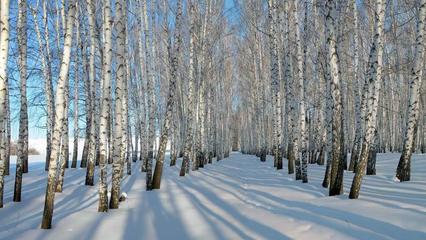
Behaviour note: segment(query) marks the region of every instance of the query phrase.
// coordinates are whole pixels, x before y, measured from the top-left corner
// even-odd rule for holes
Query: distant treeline
[[[16,156],[17,154],[17,143],[13,142],[11,142],[10,149],[10,155],[12,156]],[[28,155],[40,155],[40,152],[34,148],[30,147],[29,147],[28,151]]]

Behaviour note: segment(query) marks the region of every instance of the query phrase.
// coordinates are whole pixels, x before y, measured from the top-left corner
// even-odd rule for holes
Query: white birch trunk
[[[361,138],[361,105],[359,86],[359,56],[359,48],[358,19],[358,13],[356,0],[353,0],[353,7],[352,9],[354,17],[354,59],[353,74],[354,72],[353,79],[353,90],[355,98],[355,132],[354,141],[351,153],[351,157],[350,164],[348,170],[353,172],[355,168],[355,163],[357,160],[357,156],[359,156],[359,149]]]
[[[89,67],[90,96],[90,104],[89,109],[86,110],[86,114],[90,114],[90,119],[89,136],[85,138],[89,140],[88,148],[87,167],[85,185],[93,186],[94,184],[95,153],[96,151],[96,141],[95,137],[96,131],[95,120],[96,114],[96,85],[95,81],[96,75],[95,61],[96,53],[95,22],[95,4],[94,0],[87,0],[86,4],[87,4],[89,27],[90,40],[89,63],[88,67]]]
[[[126,76],[125,61],[125,21],[122,20],[126,17],[126,13],[123,13],[123,5],[122,0],[117,0],[115,4],[116,18],[115,28],[118,34],[117,39],[117,74],[115,90],[115,119],[113,131],[113,169],[112,180],[111,197],[109,205],[110,210],[118,208],[119,202],[121,179],[123,160],[122,156],[123,132],[122,123],[123,125],[123,97],[124,99],[123,92]]]
[[[423,72],[424,64],[423,66],[424,58],[424,32],[426,12],[426,0],[420,0],[419,16],[417,24],[416,44],[415,55],[415,64],[412,71],[410,86],[407,121],[406,126],[402,152],[396,172],[396,177],[401,181],[410,181],[411,163],[411,156],[413,152],[415,143],[414,141],[416,132],[415,131],[417,124],[418,126],[420,111],[420,93],[422,85]]]
[[[75,4],[71,3],[69,6],[64,41],[64,45],[60,70],[55,100],[55,121],[52,142],[52,151],[50,159],[47,184],[46,190],[45,203],[41,228],[44,229],[50,229],[52,222],[55,192],[56,183],[57,165],[59,155],[62,127],[66,109],[65,96],[67,86],[67,82],[70,62],[72,44],[73,32],[73,28],[75,20]]]
[[[147,9],[148,7],[145,0],[140,0],[141,15],[142,23],[144,27],[144,31],[145,61],[145,70],[147,82],[147,90],[146,95],[147,103],[148,123],[148,127],[147,146],[148,144],[147,154],[144,160],[144,167],[147,172],[146,179],[146,185],[149,186],[151,185],[153,153],[155,137],[155,124],[154,126],[155,118],[155,98],[153,89],[155,82],[154,75],[152,72],[153,61],[152,54],[153,54],[151,46],[150,36],[151,30],[150,25],[148,19]]]
[[[370,69],[370,78],[368,82],[370,91],[367,101],[367,108],[363,140],[359,162],[357,165],[357,169],[353,180],[350,193],[349,198],[354,199],[358,198],[362,180],[367,162],[371,146],[373,142],[376,129],[377,113],[380,88],[382,84],[383,59],[384,41],[384,25],[386,5],[385,0],[378,0],[376,4],[375,25],[375,39],[377,39],[377,50],[373,52],[374,55],[369,67]],[[375,45],[373,42],[372,49]]]
[[[181,29],[182,8],[182,4],[181,0],[177,0],[176,26],[174,38],[175,40],[173,54],[170,55],[171,71],[171,76],[169,82],[169,91],[166,106],[166,111],[164,119],[163,126],[159,146],[158,153],[156,157],[156,163],[152,183],[152,189],[159,189],[161,184],[161,180],[165,154],[169,131],[170,129],[170,124],[174,105],[175,99],[176,78],[177,78],[179,66],[179,59],[178,59],[182,42],[180,33]]]
[[[58,169],[55,191],[60,193],[61,191],[62,193],[64,179],[65,175],[65,169],[67,165],[69,153],[68,144],[69,144],[68,131],[68,117],[69,87],[67,87],[64,92],[65,98],[65,111],[63,120],[62,125],[61,140],[60,151],[60,155],[58,161],[59,171]],[[66,86],[69,86],[69,78],[67,78],[66,82]]]
[[[195,27],[194,18],[195,18],[194,14],[195,10],[194,9],[195,7],[192,1],[188,1],[189,6],[190,22],[190,30],[189,53],[189,63],[188,82],[187,105],[187,128],[184,143],[184,148],[182,165],[180,171],[180,176],[185,176],[185,174],[189,168],[192,145],[193,145],[193,131],[194,105],[194,71],[195,73],[194,56]]]
[[[9,0],[2,0],[0,3],[0,208],[4,207],[3,206],[4,178],[5,171],[6,149],[6,139],[5,132],[6,126],[5,117],[7,114],[6,106],[7,90],[7,68],[9,45]]]
[[[26,27],[27,21],[27,4],[26,0],[19,0],[18,7],[19,5],[18,24],[18,42],[19,58],[20,80],[20,97],[21,105],[20,109],[19,128],[19,136],[17,150],[18,151],[17,158],[15,180],[13,202],[21,202],[22,175],[24,166],[24,162],[28,162],[28,120],[26,88],[27,76],[27,31]]]
[[[73,131],[74,129],[73,136],[74,137],[73,144],[73,152],[72,159],[71,168],[77,168],[78,152],[79,129],[79,103],[78,105],[79,97],[79,80],[80,76],[79,71],[80,67],[79,64],[80,64],[78,52],[82,52],[82,44],[80,38],[79,8],[77,4],[76,19],[77,19],[76,24],[76,31],[77,51],[75,55],[74,78],[74,97],[73,108],[74,112],[73,123]]]
[[[108,136],[108,120],[109,110],[111,107],[111,78],[112,46],[112,32],[111,11],[110,0],[103,0],[103,32],[104,38],[102,66],[103,75],[102,84],[102,90],[101,105],[99,137],[100,138],[99,147],[100,152],[99,165],[99,197],[98,212],[104,212],[108,211],[108,198],[107,193],[108,189],[107,180],[107,158]]]
[[[343,161],[341,141],[342,133],[342,102],[340,87],[341,82],[339,74],[339,57],[337,51],[337,41],[335,27],[336,29],[336,5],[337,3],[332,0],[327,0],[326,30],[327,32],[328,58],[330,69],[331,80],[330,84],[333,102],[332,139],[331,169],[330,174],[330,188],[329,194],[330,196],[342,194],[343,190]]]
[[[304,80],[306,77],[306,50],[305,46],[302,46],[302,35],[300,30],[298,16],[297,17],[298,11],[297,12],[299,1],[297,0],[295,4],[295,22],[296,34],[297,56],[298,63],[297,67],[298,71],[298,78],[299,98],[299,126],[300,146],[297,144],[295,144],[294,149],[296,156],[296,180],[299,180],[297,172],[300,172],[300,178],[304,183],[308,182],[307,175],[307,144],[306,121],[305,96],[305,84]],[[307,20],[307,7],[305,7],[305,20]],[[303,24],[307,24],[306,22]]]
[[[277,6],[274,0],[269,0],[268,3],[269,9],[268,7],[269,29],[270,55],[271,57],[271,81],[273,108],[273,136],[274,166],[278,169],[282,169],[281,142],[281,100],[279,74],[278,44],[277,35],[277,19],[276,15],[277,10]]]

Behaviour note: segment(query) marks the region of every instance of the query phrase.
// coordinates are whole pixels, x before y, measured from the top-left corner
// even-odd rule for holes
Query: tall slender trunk
[[[305,84],[304,80],[306,77],[305,70],[306,72],[306,48],[302,44],[301,36],[302,34],[299,27],[298,10],[297,12],[299,1],[296,1],[294,10],[295,16],[296,39],[297,51],[297,59],[298,63],[297,67],[298,75],[298,83],[297,87],[299,88],[299,126],[300,146],[295,142],[293,151],[295,151],[296,155],[296,181],[301,179],[304,183],[308,181],[307,176],[307,145],[306,122],[305,97]],[[305,21],[307,18],[307,7],[305,7]]]
[[[288,117],[288,122],[286,125],[286,129],[288,142],[287,149],[288,169],[288,174],[294,174],[294,164],[295,158],[293,136],[295,129],[294,110],[294,106],[293,99],[294,101],[292,86],[293,86],[291,74],[292,64],[292,57],[291,57],[289,33],[290,33],[290,20],[291,22],[290,12],[289,1],[284,1],[284,10],[286,14],[285,28],[284,41],[286,54],[285,55],[285,61],[286,65],[285,70],[285,88],[286,98],[285,100],[286,104],[285,109],[287,119]]]
[[[385,0],[378,0],[376,4],[375,23],[375,39],[377,39],[377,46],[374,39],[372,47],[377,50],[370,53],[374,55],[370,64],[369,88],[370,88],[367,104],[368,109],[366,113],[365,128],[359,162],[357,165],[357,169],[352,184],[349,198],[354,199],[358,198],[362,180],[367,162],[371,146],[373,142],[376,129],[377,116],[377,112],[380,89],[382,82],[383,59],[384,41],[384,24],[386,5]]]
[[[195,68],[194,59],[194,52],[195,30],[195,15],[194,17],[195,12],[195,8],[194,4],[191,0],[187,3],[189,4],[190,24],[189,61],[188,85],[187,102],[187,125],[185,138],[184,143],[184,148],[182,165],[180,171],[180,176],[185,176],[186,170],[189,166],[190,163],[191,151],[193,143],[193,129],[194,119],[193,121],[194,115],[194,77]]]
[[[424,29],[426,13],[426,0],[422,0],[420,4],[419,13],[419,18],[417,24],[416,44],[415,55],[415,64],[412,70],[412,75],[411,77],[408,107],[408,113],[406,123],[406,127],[403,145],[403,149],[396,172],[396,177],[401,181],[410,181],[411,163],[411,156],[414,150],[415,141],[414,141],[416,133],[415,128],[418,125],[420,113],[420,94],[422,83],[422,74],[424,59]]]
[[[84,43],[82,55],[83,77],[84,81],[85,95],[85,108],[86,116],[85,137],[82,155],[80,164],[80,168],[85,168],[87,167],[87,163],[89,152],[90,143],[91,117],[91,104],[92,99],[91,94],[91,85],[90,80],[88,76],[88,68],[89,64],[87,62],[88,57],[87,50],[87,43]],[[83,33],[85,34],[88,32],[86,31]]]
[[[4,207],[3,206],[4,178],[5,170],[6,148],[5,147],[6,144],[5,133],[6,126],[5,117],[7,113],[6,107],[7,89],[7,64],[8,60],[9,40],[9,0],[2,0],[0,3],[0,208]]]
[[[302,178],[300,150],[304,150],[299,145],[301,134],[306,130],[301,131],[300,126],[301,121],[305,122],[305,116],[302,121],[300,111],[301,106],[302,106],[301,102],[297,103],[297,101],[293,100],[293,108],[295,107],[294,105],[299,104],[299,115],[298,113],[299,121],[299,128],[296,127],[297,123],[296,119],[293,119],[293,128],[292,137],[293,137],[290,151],[293,153],[294,157],[295,166],[296,170],[295,177],[296,180],[301,180]],[[299,1],[295,1],[294,4],[293,11],[294,23],[296,27],[295,35],[297,52],[297,58],[298,80],[302,78],[303,82],[303,59],[300,38],[299,22],[298,15],[298,7]],[[297,87],[303,86],[297,81]],[[294,109],[293,114],[296,115],[296,109]]]
[[[61,143],[59,160],[59,169],[56,182],[56,186],[55,191],[58,192],[62,192],[64,179],[65,175],[65,169],[67,165],[67,163],[69,159],[69,151],[68,144],[69,146],[68,127],[68,116],[69,88],[67,88],[69,87],[65,88],[65,112],[62,126],[61,139]],[[66,86],[69,86],[69,78],[67,78],[66,82]]]
[[[111,11],[110,0],[103,0],[103,30],[104,38],[102,66],[103,65],[102,72],[103,70],[101,107],[99,136],[100,140],[99,145],[100,154],[99,163],[99,197],[98,212],[104,212],[108,211],[108,198],[107,193],[108,189],[107,180],[107,158],[108,136],[108,118],[111,100],[111,72],[112,48],[112,34]]]
[[[47,117],[46,148],[46,153],[45,170],[48,171],[50,159],[52,144],[52,137],[54,125],[55,111],[55,107],[53,87],[51,72],[51,66],[52,62],[50,50],[49,24],[47,4],[47,0],[43,0],[43,12],[44,34],[44,46],[42,42],[42,37],[38,28],[38,21],[35,21],[36,30],[38,38],[39,44],[40,49],[44,49],[43,46],[45,47],[45,50],[41,50],[42,60],[42,64],[43,72],[45,83],[46,101],[47,109]],[[37,19],[37,13],[35,10],[33,13],[34,19]]]
[[[115,91],[115,119],[113,131],[113,166],[112,181],[111,196],[109,204],[109,209],[114,209],[118,208],[119,204],[120,188],[122,175],[122,164],[123,160],[122,155],[123,120],[123,110],[122,112],[123,104],[123,90],[126,78],[125,59],[125,21],[123,21],[126,17],[126,13],[123,12],[123,5],[122,0],[117,0],[115,4],[116,17],[116,21],[115,25],[118,36],[117,37],[117,71]]]
[[[140,156],[139,160],[144,161],[141,165],[141,171],[144,172],[146,171],[147,148],[147,125],[146,118],[147,114],[145,85],[142,80],[140,83],[140,88],[138,93],[139,101],[139,109],[141,112],[140,116],[138,116],[140,125],[140,142],[139,140],[140,146]],[[143,53],[143,45],[142,30],[141,30],[144,20],[142,8],[140,6],[140,12],[138,20],[139,26],[140,24],[138,35],[139,33],[139,41],[138,45],[140,69],[140,76],[144,76],[144,70],[143,66],[144,62]],[[144,3],[139,2],[140,5]],[[139,0],[142,1],[144,0]],[[145,66],[146,68],[146,63]]]
[[[324,71],[324,76],[326,84],[326,99],[325,110],[326,114],[325,119],[324,135],[323,138],[325,142],[325,153],[327,159],[326,162],[326,167],[323,181],[322,185],[324,188],[328,188],[330,183],[330,175],[332,158],[331,154],[332,146],[332,133],[333,111],[333,102],[331,90],[331,80],[329,63],[327,62],[323,65]],[[326,53],[327,57],[325,58],[328,59],[328,54]]]
[[[359,156],[359,149],[361,138],[361,112],[359,84],[359,54],[359,46],[358,23],[358,13],[356,0],[353,0],[353,9],[352,9],[354,17],[354,59],[353,74],[354,72],[353,80],[354,78],[353,90],[355,98],[355,133],[353,145],[351,153],[351,158],[348,170],[353,172],[355,168],[355,164],[357,160],[357,156]]]
[[[96,79],[95,57],[96,51],[95,20],[95,4],[94,0],[87,0],[87,5],[89,25],[90,40],[89,63],[88,68],[89,66],[90,98],[91,98],[90,103],[89,110],[85,113],[90,115],[90,128],[88,134],[90,135],[87,137],[86,135],[86,140],[88,139],[89,143],[88,145],[87,168],[86,174],[85,185],[93,186],[94,184],[95,153],[96,151],[96,138],[95,140],[96,128],[95,122],[96,114]]]
[[[75,19],[75,4],[71,1],[68,10],[67,22],[65,31],[63,52],[56,94],[55,105],[55,121],[52,142],[52,152],[49,165],[48,177],[46,190],[45,203],[41,228],[44,229],[50,229],[52,221],[54,202],[56,182],[57,163],[59,156],[62,126],[65,114],[65,89],[68,88],[67,83],[71,53],[73,30]]]
[[[268,0],[268,5],[269,33],[270,52],[271,58],[271,81],[272,95],[273,117],[273,137],[274,165],[278,169],[282,169],[281,142],[282,138],[281,119],[281,100],[279,74],[278,42],[277,35],[277,5],[275,0]]]
[[[5,168],[4,175],[7,176],[10,174],[10,153],[11,133],[11,122],[10,113],[11,115],[10,108],[10,100],[9,83],[9,79],[7,76],[6,81],[6,98],[5,105],[6,113],[4,121],[5,125],[5,136],[4,134],[5,140],[5,159],[4,157],[5,164]],[[24,169],[24,173],[28,172],[28,167],[25,163],[27,163],[28,162],[24,162]]]
[[[181,28],[182,8],[182,1],[178,0],[177,3],[176,23],[176,27],[174,37],[176,42],[175,42],[173,54],[169,55],[171,67],[171,76],[169,82],[169,92],[166,105],[166,113],[163,125],[162,132],[159,145],[158,153],[156,157],[156,163],[152,183],[152,189],[159,189],[160,187],[165,153],[168,137],[173,108],[174,106],[175,97],[176,79],[178,74],[179,64],[179,58],[178,60],[181,44],[181,37],[180,32]]]
[[[128,152],[128,140],[129,136],[128,119],[129,119],[128,110],[129,105],[128,102],[129,97],[128,96],[128,83],[130,79],[130,67],[129,63],[130,55],[128,49],[129,44],[128,39],[127,16],[127,4],[125,0],[123,6],[124,20],[123,18],[124,23],[123,24],[125,29],[124,34],[124,53],[123,51],[124,59],[123,63],[125,68],[125,73],[123,81],[123,86],[122,93],[123,97],[122,102],[123,114],[122,121],[122,132],[123,132],[121,149],[122,157],[122,177],[124,173],[124,158],[126,161],[127,174],[130,175],[131,173],[131,163]]]
[[[140,0],[141,9],[143,16],[141,17],[144,28],[145,43],[145,69],[147,81],[147,106],[148,120],[148,132],[147,143],[148,147],[147,154],[144,160],[144,165],[146,169],[146,184],[149,189],[152,181],[152,167],[153,155],[155,136],[155,101],[154,88],[155,80],[153,70],[153,55],[152,48],[149,46],[153,44],[150,40],[150,36],[152,32],[148,19],[148,15],[147,11],[148,7],[145,0]]]
[[[339,57],[337,51],[337,43],[335,27],[336,27],[336,7],[337,3],[331,0],[327,0],[326,4],[327,6],[326,26],[328,51],[328,59],[330,67],[331,81],[330,83],[332,92],[333,106],[332,134],[333,136],[331,160],[330,185],[329,194],[330,196],[343,194],[343,161],[341,141],[342,133],[342,107],[340,87],[341,83],[339,73]]]
[[[113,162],[113,125],[113,116],[109,115],[108,118],[108,147],[107,162],[108,164],[112,164]],[[113,112],[113,106],[111,103],[109,111],[112,112]]]
[[[82,52],[82,44],[80,38],[79,9],[77,6],[76,17],[77,21],[76,22],[76,36],[77,46],[76,51],[74,65],[75,63],[74,70],[74,99],[73,106],[74,110],[73,125],[73,138],[74,136],[73,145],[73,152],[72,159],[71,168],[77,168],[78,152],[79,129],[79,103],[78,105],[79,99],[79,77],[80,79],[79,68],[80,70],[78,52]]]
[[[20,80],[20,99],[21,103],[19,123],[19,136],[17,150],[18,151],[17,158],[15,180],[13,201],[17,202],[21,201],[22,173],[23,173],[24,162],[28,162],[28,121],[27,102],[26,91],[27,69],[27,30],[26,26],[27,22],[27,6],[26,0],[19,0],[18,7],[19,5],[18,24],[18,42],[19,58]]]

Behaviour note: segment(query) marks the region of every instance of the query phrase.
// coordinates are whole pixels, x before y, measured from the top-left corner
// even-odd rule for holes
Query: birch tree
[[[114,108],[115,115],[115,119],[113,131],[113,166],[111,195],[109,205],[109,209],[116,209],[119,205],[119,201],[122,173],[123,160],[122,149],[123,127],[122,129],[123,119],[123,91],[126,77],[125,58],[125,23],[126,13],[123,12],[123,4],[122,0],[118,0],[115,2],[116,20],[115,27],[118,35],[116,40],[117,48],[116,58],[117,64],[117,70],[115,92],[115,104]]]
[[[48,12],[47,5],[47,0],[43,0],[43,16],[44,36],[43,40],[40,31],[41,30],[37,31],[37,21],[34,21],[38,38],[39,44],[42,54],[42,62],[43,74],[45,81],[46,102],[47,108],[47,131],[46,138],[47,142],[46,153],[46,159],[45,170],[48,171],[50,161],[50,157],[52,149],[52,137],[54,125],[55,111],[55,107],[53,87],[51,72],[51,65],[52,59],[50,45],[49,22]],[[44,45],[42,42],[44,39]]]
[[[306,77],[305,73],[306,69],[306,65],[305,61],[306,51],[302,46],[301,39],[301,31],[299,26],[298,13],[298,7],[299,1],[295,1],[294,11],[295,25],[297,52],[297,63],[298,61],[297,69],[298,83],[297,87],[299,88],[299,126],[300,146],[299,150],[299,145],[296,141],[294,144],[294,151],[296,155],[296,180],[302,179],[303,182],[307,182],[307,151],[306,147],[307,143],[306,126],[306,114],[304,98],[305,93],[304,88],[305,88],[305,84],[304,80]],[[304,9],[307,11],[307,8]],[[301,152],[301,155],[298,153]]]
[[[411,74],[409,102],[408,103],[408,113],[402,152],[396,172],[396,177],[401,181],[410,181],[411,169],[411,158],[414,147],[414,143],[415,129],[418,125],[420,112],[420,94],[422,83],[424,63],[424,32],[426,12],[426,0],[421,0],[418,12],[416,39],[415,54],[415,62]]]
[[[102,63],[103,78],[102,81],[102,98],[101,103],[100,126],[100,142],[99,146],[100,150],[99,169],[99,199],[98,212],[104,212],[108,211],[107,180],[107,167],[108,125],[108,113],[110,108],[111,96],[111,72],[112,48],[112,38],[111,9],[110,0],[103,0],[103,26],[104,42],[103,51],[104,51]]]
[[[281,103],[281,99],[279,77],[279,67],[278,52],[276,27],[277,21],[276,16],[277,6],[274,0],[268,0],[268,8],[269,6],[268,14],[270,23],[269,30],[270,53],[271,57],[271,69],[272,93],[274,130],[274,145],[273,149],[274,153],[274,165],[278,169],[282,169],[281,142]]]
[[[354,171],[356,162],[358,161],[358,158],[360,149],[359,149],[361,138],[361,112],[360,93],[358,88],[359,82],[358,78],[360,77],[359,72],[359,39],[358,28],[359,22],[358,17],[358,13],[356,0],[353,0],[352,7],[354,19],[354,37],[353,35],[354,41],[354,74],[353,78],[354,80],[355,86],[353,86],[353,90],[355,97],[355,132],[354,141],[351,153],[351,157],[350,164],[348,170],[350,171]]]
[[[384,34],[384,25],[386,5],[385,0],[378,0],[376,4],[375,25],[375,34],[370,54],[372,59],[369,66],[370,70],[368,85],[369,90],[365,100],[367,101],[367,108],[365,124],[365,132],[363,135],[363,140],[359,162],[357,165],[357,169],[353,180],[350,193],[349,198],[354,199],[358,198],[362,180],[368,159],[370,148],[373,143],[376,129],[377,113],[380,88],[382,84],[383,64]]]
[[[326,5],[327,10],[326,21],[326,27],[328,54],[327,60],[329,61],[331,80],[330,84],[331,88],[331,94],[333,101],[332,136],[333,136],[331,160],[330,185],[329,194],[330,196],[342,194],[343,190],[343,158],[341,149],[342,125],[342,107],[340,87],[339,64],[339,56],[337,52],[337,44],[335,27],[336,25],[336,5],[337,3],[331,0],[327,0]]]
[[[285,109],[287,120],[287,125],[286,123],[287,131],[287,136],[285,136],[288,140],[287,150],[288,168],[288,174],[294,174],[294,164],[296,155],[294,151],[294,139],[295,123],[294,114],[295,110],[293,100],[294,102],[293,86],[291,73],[292,65],[292,58],[290,48],[290,24],[291,18],[289,2],[285,0],[284,5],[284,9],[286,16],[285,26],[284,41],[285,59],[284,61],[286,65],[285,68],[285,85],[286,93],[285,104]]]
[[[71,2],[69,5],[64,38],[64,45],[60,70],[55,98],[55,122],[52,140],[52,151],[49,166],[44,208],[41,226],[42,229],[50,229],[52,224],[56,181],[57,164],[60,152],[59,153],[63,120],[66,113],[65,105],[65,89],[68,88],[67,83],[70,59],[73,34],[73,28],[75,20],[75,4]]]
[[[194,74],[195,70],[194,59],[194,42],[196,37],[195,34],[195,24],[194,20],[195,8],[193,1],[189,0],[188,2],[190,22],[189,58],[188,88],[187,97],[187,129],[185,134],[184,147],[183,157],[182,164],[180,171],[180,176],[185,176],[187,169],[189,169],[192,145],[193,145],[193,124],[194,106],[193,102],[194,94]]]
[[[55,190],[57,192],[62,192],[63,188],[63,184],[65,176],[65,169],[69,160],[69,151],[68,146],[69,142],[68,131],[68,118],[69,96],[69,87],[66,87],[64,93],[65,97],[64,102],[65,102],[64,106],[65,112],[63,120],[62,127],[61,138],[60,153],[58,161],[58,165],[59,169],[57,173],[56,187]],[[69,78],[67,78],[66,81],[66,86],[69,86]]]
[[[89,59],[89,78],[90,98],[91,98],[90,102],[89,111],[86,110],[86,114],[90,114],[90,127],[89,136],[85,139],[89,141],[88,148],[87,167],[85,185],[93,186],[94,184],[95,153],[96,144],[95,139],[95,131],[96,127],[95,124],[96,102],[95,98],[96,94],[96,85],[95,80],[96,76],[95,59],[96,44],[95,27],[95,2],[92,0],[87,0],[87,9],[89,13],[88,17],[89,23],[90,44]]]
[[[51,72],[51,64],[50,37],[48,26],[48,15],[47,4],[46,0],[42,0],[42,21],[44,28],[44,38],[42,35],[42,29],[39,25],[37,18],[38,9],[38,1],[35,7],[31,7],[31,11],[33,18],[34,25],[34,29],[36,33],[37,38],[39,47],[39,53],[41,57],[41,62],[44,81],[44,88],[45,92],[47,116],[46,117],[46,150],[45,169],[47,172],[49,166],[52,143],[51,144],[54,119],[54,107],[53,86]]]
[[[26,0],[20,0],[18,4],[19,8],[18,21],[18,42],[19,58],[20,80],[20,97],[21,105],[20,109],[19,128],[19,136],[17,150],[18,151],[16,168],[15,181],[14,194],[13,201],[20,202],[21,200],[22,176],[24,168],[24,162],[28,162],[28,119],[26,81],[27,83],[27,4]]]
[[[79,64],[80,62],[79,53],[82,53],[82,49],[83,45],[81,41],[80,32],[80,22],[79,24],[80,9],[77,3],[76,8],[77,8],[76,13],[76,43],[77,41],[76,47],[76,51],[74,65],[74,91],[73,108],[74,112],[73,121],[73,150],[71,168],[77,168],[78,151],[79,129],[79,82],[80,74],[79,70],[80,68]]]
[[[4,207],[3,206],[4,178],[5,171],[6,151],[6,141],[5,134],[6,124],[7,124],[4,120],[7,113],[6,107],[7,87],[7,68],[9,45],[9,0],[2,0],[0,3],[0,208]]]
[[[161,135],[160,140],[158,152],[156,158],[156,163],[153,177],[152,188],[155,189],[159,189],[161,184],[161,180],[165,154],[168,137],[173,109],[175,100],[175,93],[177,73],[179,65],[179,60],[178,58],[180,50],[181,44],[181,37],[180,32],[181,28],[182,8],[182,0],[177,0],[177,10],[175,22],[176,22],[176,27],[174,35],[175,42],[174,43],[174,49],[173,54],[170,55],[171,72],[171,76],[169,82],[169,87],[167,100],[166,107],[166,111]]]
[[[150,36],[152,33],[152,29],[148,21],[147,5],[145,0],[140,0],[140,6],[143,17],[141,17],[144,28],[145,46],[145,70],[147,81],[147,94],[146,92],[147,101],[148,125],[148,130],[147,143],[148,147],[147,154],[144,160],[144,167],[147,173],[146,183],[148,187],[151,185],[153,153],[155,137],[155,124],[154,126],[155,118],[155,96],[153,91],[154,87],[154,83],[153,62],[153,52],[151,46],[154,43],[150,41]]]
[[[138,102],[139,108],[141,112],[140,116],[138,116],[138,121],[140,124],[139,128],[141,137],[139,142],[140,144],[140,158],[143,162],[141,167],[141,171],[144,172],[146,171],[146,161],[148,157],[148,147],[147,140],[148,142],[147,129],[148,124],[146,118],[147,112],[148,110],[146,106],[146,89],[145,85],[143,81],[137,85],[139,86],[139,92],[138,96],[139,100]],[[140,69],[140,77],[144,76],[144,67],[147,67],[144,61],[145,52],[143,51],[145,43],[143,40],[142,33],[143,32],[142,28],[145,24],[144,25],[145,19],[144,12],[141,5],[144,4],[143,0],[139,0],[138,3],[139,10],[138,23],[139,24],[138,31],[139,38],[138,47]]]

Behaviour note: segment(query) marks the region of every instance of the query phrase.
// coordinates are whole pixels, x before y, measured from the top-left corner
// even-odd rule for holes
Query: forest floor
[[[24,175],[22,199],[21,203],[12,203],[14,176],[6,176],[4,207],[0,212],[0,239],[61,239],[204,239],[405,239],[426,239],[426,155],[414,155],[412,165],[412,181],[400,183],[394,181],[394,173],[400,154],[379,154],[377,162],[377,175],[364,177],[360,198],[356,200],[347,199],[353,174],[345,171],[344,195],[336,197],[328,197],[328,191],[321,186],[325,167],[314,165],[308,167],[309,183],[297,182],[283,170],[277,172],[272,166],[272,159],[269,155],[267,162],[261,163],[256,157],[233,152],[230,157],[208,166],[185,177],[178,177],[179,168],[166,165],[161,190],[149,192],[145,191],[145,175],[138,171],[139,163],[133,166],[133,174],[124,178],[121,189],[128,194],[127,200],[121,203],[120,208],[106,213],[97,213],[98,204],[97,185],[90,187],[84,186],[86,169],[67,169],[63,193],[56,194],[53,227],[50,231],[39,229],[43,208],[46,183],[46,176],[43,163],[36,161],[44,158],[33,156],[30,165],[30,173]],[[13,165],[10,172],[14,172]]]

